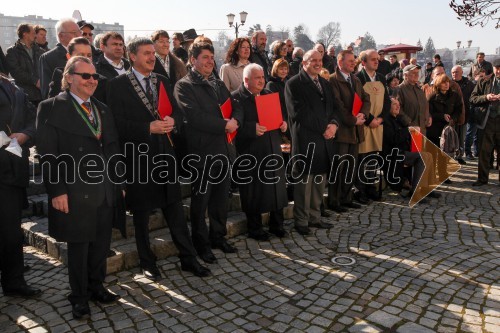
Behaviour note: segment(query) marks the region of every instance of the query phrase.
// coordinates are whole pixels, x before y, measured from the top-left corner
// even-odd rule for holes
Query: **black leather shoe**
[[[328,223],[322,222],[318,222],[314,223],[309,223],[309,226],[312,227],[320,229],[329,229],[333,227],[333,225]]]
[[[367,205],[371,202],[370,201],[365,195],[360,194],[360,192],[356,192],[355,194],[354,192],[353,199],[355,200],[362,204]]]
[[[210,251],[207,251],[199,253],[200,260],[201,258],[205,263],[212,264],[217,262],[217,260],[213,253],[209,250]]]
[[[287,232],[282,228],[278,228],[274,229],[275,228],[271,228],[270,227],[269,232],[280,238],[287,236]]]
[[[23,268],[24,273],[25,272],[28,272],[31,268],[31,266],[26,264],[25,264]]]
[[[91,300],[101,303],[105,304],[109,304],[115,302],[119,299],[120,299],[120,296],[110,292],[107,290],[102,290],[97,292],[93,292],[91,296]]]
[[[325,218],[331,217],[332,214],[328,212],[325,210],[321,210],[321,217],[327,217]]]
[[[259,241],[268,241],[270,237],[270,235],[265,231],[261,229],[256,231],[248,232],[248,237]]]
[[[450,179],[446,179],[444,182],[444,184],[452,184],[452,181]]]
[[[210,275],[211,273],[210,269],[207,268],[203,266],[194,258],[193,259],[184,261],[181,261],[181,269],[184,271],[190,272],[194,274],[195,276],[200,277],[206,277]]]
[[[349,208],[356,209],[362,208],[362,206],[358,204],[351,202],[347,203],[343,203],[342,206]]]
[[[78,320],[82,319],[86,319],[90,318],[90,310],[89,306],[87,302],[83,303],[80,303],[72,304],[72,310],[73,318]]]
[[[475,157],[471,154],[467,154],[466,157],[466,159],[471,161],[475,160]]]
[[[310,230],[309,227],[303,226],[296,226],[294,227],[296,231],[300,234],[305,236],[310,234]]]
[[[116,252],[115,251],[110,249],[108,252],[107,256],[108,258],[112,257],[116,255]]]
[[[223,251],[221,252],[228,253],[237,253],[237,249],[231,245],[230,245],[225,239],[220,242],[212,244],[212,249],[219,249]]]
[[[487,184],[487,182],[483,182],[483,181],[478,180],[474,182],[473,181],[472,186],[477,187],[482,186]]]
[[[382,199],[381,195],[377,192],[368,192],[367,195],[368,199],[370,199],[374,201],[381,201]]]
[[[430,198],[434,198],[436,199],[441,197],[442,195],[439,193],[432,191],[434,192],[431,192],[426,196]]]
[[[157,267],[153,267],[155,268],[147,269],[142,268],[142,272],[145,277],[151,280],[156,281],[160,279],[161,279],[161,274]]]
[[[333,206],[331,207],[330,208],[330,209],[338,213],[343,213],[348,212],[348,209],[346,207],[342,206]]]
[[[41,290],[37,288],[32,287],[26,284],[24,285],[10,289],[3,289],[3,292],[5,296],[12,296],[29,297],[33,297],[38,295],[41,294]]]

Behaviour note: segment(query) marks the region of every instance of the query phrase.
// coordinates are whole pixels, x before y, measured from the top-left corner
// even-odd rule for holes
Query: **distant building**
[[[22,23],[26,23],[43,25],[47,31],[47,40],[49,44],[49,48],[53,48],[57,43],[55,31],[55,25],[58,19],[44,18],[42,16],[32,15],[27,15],[23,17],[9,16],[0,13],[0,27],[2,27],[0,34],[0,45],[4,51],[18,40],[16,32],[18,25]],[[112,24],[98,23],[86,20],[95,27],[94,34],[111,31],[119,32],[123,37],[124,33],[124,26],[117,23]]]

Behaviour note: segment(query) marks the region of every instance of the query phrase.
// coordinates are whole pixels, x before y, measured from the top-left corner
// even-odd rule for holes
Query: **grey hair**
[[[93,42],[94,46],[96,49],[100,49],[100,44],[102,39],[105,34],[104,33],[100,33],[95,36],[94,35],[94,40]]]
[[[140,46],[147,45],[154,45],[154,43],[151,39],[144,37],[137,37],[133,39],[127,44],[127,49],[131,63],[133,63],[131,59],[130,58],[130,54],[138,55],[137,54]]]
[[[452,67],[452,71],[458,69],[458,68],[462,69],[463,72],[463,69],[461,65],[456,65]]]
[[[295,47],[292,54],[292,58],[301,57],[304,55],[304,51],[303,49],[299,47]]]
[[[86,57],[80,56],[74,56],[68,60],[64,69],[63,76],[61,84],[61,89],[62,91],[66,90],[70,88],[70,85],[66,78],[69,74],[70,75],[74,74],[76,66],[79,62],[83,62],[92,65],[92,60]]]
[[[245,78],[249,78],[251,74],[254,70],[259,70],[263,71],[263,67],[258,64],[254,63],[250,63],[244,67],[243,74],[243,83]]]
[[[57,41],[60,42],[59,35],[62,31],[62,28],[65,23],[72,22],[76,24],[76,23],[75,19],[71,18],[63,18],[56,22],[55,26],[56,34]]]

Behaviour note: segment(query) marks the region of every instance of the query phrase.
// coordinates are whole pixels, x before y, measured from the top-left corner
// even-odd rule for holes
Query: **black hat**
[[[498,58],[494,60],[493,63],[493,67],[500,67],[500,58]]]
[[[81,29],[86,26],[87,26],[92,30],[94,30],[94,26],[92,24],[88,23],[84,20],[82,20],[77,22],[78,27]]]
[[[191,29],[184,31],[182,35],[183,35],[183,41],[182,43],[193,41],[194,39],[198,37],[198,35],[195,30],[196,29]]]

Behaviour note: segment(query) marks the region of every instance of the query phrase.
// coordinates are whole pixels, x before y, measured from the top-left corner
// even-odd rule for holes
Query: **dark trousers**
[[[352,188],[354,184],[354,181],[357,177],[357,166],[351,165],[347,165],[347,161],[340,163],[335,163],[331,171],[331,177],[335,177],[336,172],[336,179],[329,179],[328,186],[328,202],[330,206],[338,206],[342,204],[352,202]],[[338,143],[334,143],[334,155],[353,155],[355,163],[357,163],[358,151],[358,144]],[[353,179],[346,179],[349,169],[353,169],[354,167]]]
[[[163,214],[169,227],[172,239],[179,252],[179,258],[182,260],[195,257],[196,253],[190,237],[188,227],[185,218],[181,201],[177,201],[162,209]],[[149,218],[152,211],[149,210],[145,211],[133,211],[133,217],[135,232],[136,244],[139,256],[141,268],[150,269],[156,266],[156,257],[151,249],[149,234]]]
[[[364,159],[370,156],[374,155],[378,155],[378,152],[371,152],[358,155],[357,164],[357,169],[356,167],[357,172],[355,178],[355,185],[358,190],[365,195],[373,194],[377,194],[377,187],[374,183],[368,183],[368,179],[370,179],[370,182],[376,177],[376,167],[372,166],[374,162],[370,162],[370,165],[365,164],[361,164]],[[361,175],[361,177],[358,176]]]
[[[247,228],[249,233],[255,232],[259,232],[263,228],[262,221],[262,213],[245,213],[247,218]],[[278,230],[283,228],[284,216],[283,209],[278,209],[278,210],[270,212],[269,227],[270,230]]]
[[[489,170],[493,151],[496,146],[500,146],[500,115],[495,118],[488,118],[485,128],[481,130],[478,130],[478,144],[479,150],[478,173],[478,180],[483,182],[487,182],[489,178]]]
[[[24,189],[19,187],[12,186],[8,186],[0,184],[0,260],[1,284],[3,289],[16,288],[25,284],[24,276],[23,245],[23,234],[21,228],[21,214],[24,198]]]
[[[108,206],[106,200],[98,209],[98,214],[97,229],[95,241],[91,242],[68,242],[68,268],[69,282],[71,289],[71,293],[68,298],[72,304],[87,302],[93,292],[97,292],[104,289],[103,284],[106,274],[107,256],[110,246],[112,224],[114,209]]]
[[[208,184],[205,193],[200,193],[200,177],[193,182],[191,196],[191,203],[190,212],[192,231],[192,240],[195,247],[199,252],[203,252],[209,249],[211,244],[217,244],[222,242],[227,233],[226,223],[227,219],[227,211],[228,193],[230,185],[230,177],[228,176],[221,182],[217,184]],[[205,220],[205,213],[208,207],[209,228],[208,230]],[[201,175],[202,171],[198,172]]]

